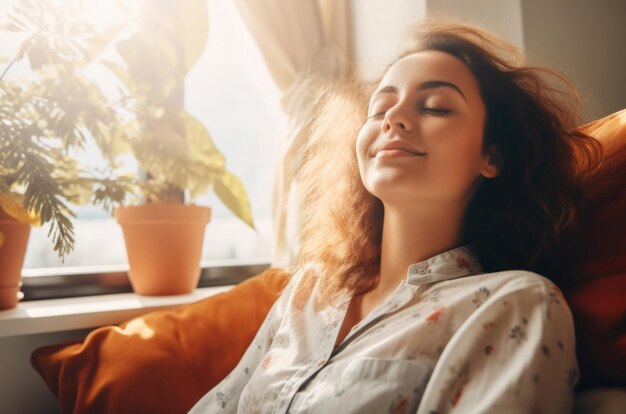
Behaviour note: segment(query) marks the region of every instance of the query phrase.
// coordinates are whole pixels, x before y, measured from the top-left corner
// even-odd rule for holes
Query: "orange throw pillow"
[[[287,281],[289,274],[281,268],[270,268],[265,271],[239,284],[229,291],[171,310],[154,312],[135,318],[120,325],[103,327],[90,332],[84,341],[47,346],[35,350],[31,356],[31,363],[58,399],[61,413],[87,412],[92,413],[185,413],[209,390],[228,374],[236,365],[251,342],[269,310]]]
[[[583,131],[601,142],[606,153],[600,169],[584,183],[584,206],[580,212],[581,233],[579,242],[581,246],[572,288],[565,292],[574,316],[577,336],[577,347],[581,373],[580,388],[604,386],[626,386],[626,109],[581,127]]]

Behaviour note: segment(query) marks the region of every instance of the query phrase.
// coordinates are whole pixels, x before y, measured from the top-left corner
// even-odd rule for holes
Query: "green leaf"
[[[114,159],[120,155],[128,153],[132,150],[127,138],[127,137],[137,133],[134,123],[129,122],[125,124],[118,124],[116,128],[111,128],[99,122],[99,127],[104,128],[99,131],[102,133],[103,143],[106,143],[106,148],[101,149],[105,156],[109,156]]]
[[[15,60],[17,61],[21,60],[24,56],[27,45],[26,41],[22,42],[18,51],[16,54]]]
[[[179,63],[178,52],[172,40],[163,33],[143,31],[139,31],[129,38],[116,42],[116,49],[126,65],[130,77],[139,85],[145,85],[151,93],[163,89],[159,95],[166,97],[172,93],[173,86],[178,85],[180,76],[177,70]]]
[[[93,38],[88,46],[87,54],[91,59],[95,59],[112,41],[119,33],[122,29],[126,27],[127,24],[121,23],[110,26],[105,31],[105,32]]]
[[[221,176],[225,169],[225,159],[214,144],[208,132],[205,127],[199,120],[188,113],[183,111],[181,114],[185,128],[185,135],[191,158],[188,168],[190,172],[187,187],[189,191],[191,198],[204,194],[212,185],[217,177]]]
[[[227,171],[225,171],[214,184],[214,190],[216,194],[225,205],[238,217],[253,229],[256,230],[253,222],[250,204],[242,183],[235,175]]]
[[[25,40],[24,52],[28,57],[31,69],[36,70],[40,69],[45,65],[51,62],[54,53],[54,49],[43,35],[35,35]]]
[[[182,40],[184,48],[184,65],[185,73],[188,73],[191,68],[198,60],[205,48],[208,35],[208,19],[207,0],[188,0],[181,3],[181,16]]]
[[[25,29],[18,24],[14,22],[10,21],[0,24],[0,30],[5,31],[17,32],[21,32],[25,30]]]
[[[202,163],[208,168],[218,171],[223,171],[225,166],[225,158],[217,148],[214,143],[209,133],[203,123],[192,115],[183,110],[180,115],[183,121],[185,129],[185,134],[189,148],[193,157],[193,161]]]

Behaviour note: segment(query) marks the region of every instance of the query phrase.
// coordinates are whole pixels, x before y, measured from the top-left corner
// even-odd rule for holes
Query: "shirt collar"
[[[407,280],[410,285],[418,285],[457,278],[483,272],[482,268],[476,257],[472,254],[470,245],[463,245],[452,249],[434,256],[424,261],[412,264],[408,267],[407,274]]]

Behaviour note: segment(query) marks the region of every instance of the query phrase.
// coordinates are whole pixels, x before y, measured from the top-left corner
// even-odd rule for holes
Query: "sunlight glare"
[[[151,339],[154,335],[154,330],[147,326],[143,318],[138,318],[131,321],[127,324],[125,330],[115,326],[114,330],[126,336],[130,336],[137,335],[143,339]]]

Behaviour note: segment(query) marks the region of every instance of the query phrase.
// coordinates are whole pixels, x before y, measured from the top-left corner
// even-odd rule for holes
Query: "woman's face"
[[[357,137],[356,146],[360,174],[366,189],[384,202],[407,203],[414,201],[440,203],[468,203],[479,181],[479,177],[493,177],[497,175],[497,169],[481,151],[486,110],[480,94],[478,82],[467,67],[457,58],[439,51],[424,51],[401,58],[388,70],[370,100],[368,116]],[[405,150],[384,150],[386,145],[394,145]]]

